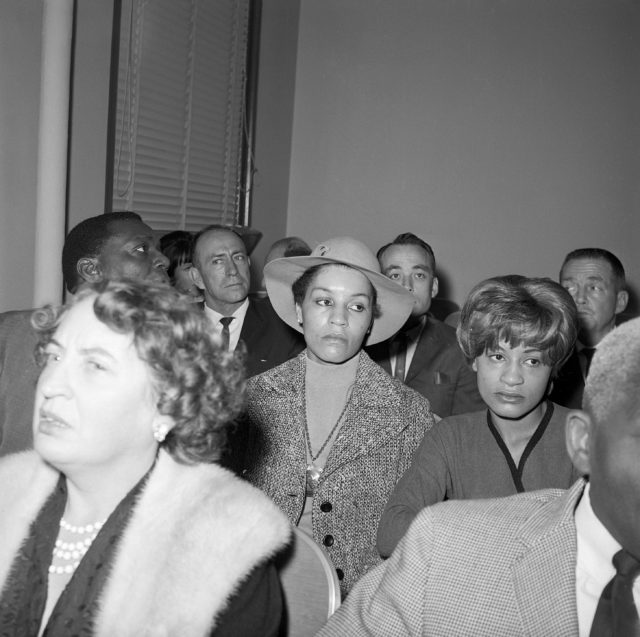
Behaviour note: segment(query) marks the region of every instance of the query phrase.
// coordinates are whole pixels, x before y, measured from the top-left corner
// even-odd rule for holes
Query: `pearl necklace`
[[[60,521],[60,528],[70,534],[81,537],[78,540],[69,542],[62,541],[59,537],[56,540],[54,549],[52,562],[48,569],[50,574],[63,575],[69,575],[73,573],[97,536],[105,521],[100,521],[83,526],[76,526],[69,524],[63,517]]]

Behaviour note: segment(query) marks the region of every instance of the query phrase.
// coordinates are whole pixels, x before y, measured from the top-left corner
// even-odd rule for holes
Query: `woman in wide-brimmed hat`
[[[344,236],[324,242],[308,256],[277,259],[265,267],[266,287],[274,309],[285,322],[303,334],[308,348],[299,356],[249,381],[247,420],[241,435],[245,455],[242,467],[247,478],[265,491],[297,525],[306,530],[330,553],[345,595],[366,569],[380,560],[375,547],[376,526],[390,492],[409,464],[414,450],[434,421],[427,400],[387,374],[362,351],[363,346],[389,338],[400,328],[411,312],[413,298],[404,288],[382,275],[375,256],[362,242]]]

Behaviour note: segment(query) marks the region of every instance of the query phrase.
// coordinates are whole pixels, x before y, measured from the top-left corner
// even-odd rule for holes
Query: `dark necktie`
[[[585,361],[585,379],[588,374],[591,362],[595,352],[597,348],[582,348],[581,353]]]
[[[221,348],[226,351],[230,350],[229,349],[230,335],[230,331],[229,327],[230,323],[234,320],[234,317],[222,317],[219,322],[222,324],[221,339]]]
[[[406,332],[399,332],[394,339],[397,346],[396,353],[396,358],[394,376],[396,378],[403,382],[405,379],[407,347],[408,342]]]
[[[590,637],[640,637],[640,622],[633,598],[633,582],[640,572],[640,562],[633,556],[623,549],[617,552],[613,558],[613,564],[616,569],[616,574],[605,587],[599,600],[590,633]]]

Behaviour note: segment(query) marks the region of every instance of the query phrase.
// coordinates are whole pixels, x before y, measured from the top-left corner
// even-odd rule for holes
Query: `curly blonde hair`
[[[88,286],[81,291],[70,304],[57,308],[47,307],[33,313],[32,323],[40,336],[37,351],[39,362],[44,360],[43,353],[65,312],[77,302],[90,296],[95,296],[93,307],[96,317],[115,332],[131,335],[139,358],[148,365],[156,393],[159,412],[172,418],[175,424],[161,445],[178,461],[188,464],[215,462],[220,459],[226,440],[228,427],[242,411],[245,399],[244,355],[222,350],[204,313],[182,297],[169,284],[123,280],[111,280]]]

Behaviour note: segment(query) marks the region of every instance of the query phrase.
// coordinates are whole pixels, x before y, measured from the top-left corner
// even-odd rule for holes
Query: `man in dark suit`
[[[441,417],[484,409],[485,405],[478,392],[475,374],[467,364],[457,343],[455,330],[434,318],[429,312],[431,301],[438,291],[438,281],[433,250],[429,245],[414,234],[404,233],[380,249],[377,254],[382,273],[401,284],[413,294],[415,300],[412,314],[400,331],[391,339],[367,349],[367,353],[390,374],[398,378],[430,400],[432,412]]]
[[[589,479],[581,479],[568,490],[542,490],[499,499],[447,502],[423,509],[390,558],[364,576],[318,636],[407,635],[492,636],[640,635],[638,575],[640,571],[640,329],[640,319],[634,319],[612,331],[600,342],[585,386],[584,409],[569,411],[566,423],[566,445],[574,466]]]
[[[230,350],[235,350],[241,341],[246,351],[247,376],[252,376],[277,366],[298,354],[305,347],[302,339],[277,316],[268,299],[249,298],[250,274],[250,263],[244,239],[230,227],[214,225],[205,228],[197,234],[194,243],[192,276],[195,283],[204,293],[205,303],[205,312],[211,320],[212,329],[218,333],[223,344]]]
[[[560,271],[560,283],[572,295],[577,307],[580,327],[576,346],[571,356],[560,370],[550,395],[551,400],[566,407],[579,409],[581,405],[585,382],[591,359],[602,338],[615,328],[617,316],[626,309],[628,301],[624,268],[619,259],[609,251],[598,248],[583,248],[572,251],[566,256]]]
[[[168,281],[166,270],[169,261],[156,249],[151,228],[142,222],[140,216],[132,212],[115,212],[85,219],[71,230],[65,240],[62,256],[63,278],[68,291],[73,294],[85,282],[97,282],[105,278],[120,277]],[[35,385],[39,371],[34,355],[37,338],[30,321],[33,310],[0,313],[0,456],[32,447],[32,416]]]

